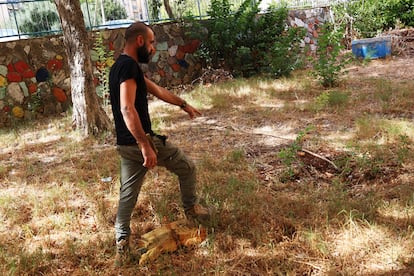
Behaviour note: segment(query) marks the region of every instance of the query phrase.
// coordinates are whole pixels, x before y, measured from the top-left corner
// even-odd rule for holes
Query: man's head
[[[135,49],[135,53],[137,58],[140,63],[148,63],[151,56],[156,52],[155,45],[155,36],[153,30],[148,26],[141,22],[135,22],[127,28],[125,33],[126,47],[129,47],[131,49]]]

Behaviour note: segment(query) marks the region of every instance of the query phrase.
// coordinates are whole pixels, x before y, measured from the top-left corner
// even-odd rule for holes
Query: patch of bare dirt
[[[414,62],[414,56],[412,57],[392,57],[385,59],[377,59],[370,61],[364,66],[353,66],[348,69],[348,78],[383,78],[391,80],[414,80],[414,72],[413,68]]]

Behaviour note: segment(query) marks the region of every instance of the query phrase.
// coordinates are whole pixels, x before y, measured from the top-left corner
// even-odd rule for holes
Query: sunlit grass
[[[114,245],[114,222],[118,198],[119,180],[119,161],[113,139],[80,139],[80,135],[72,131],[70,116],[17,125],[10,130],[1,129],[0,137],[0,275],[213,275],[376,275],[404,271],[413,263],[414,233],[414,198],[412,190],[414,156],[412,152],[414,129],[408,110],[413,106],[414,83],[374,79],[345,79],[343,85],[331,91],[325,91],[303,71],[294,73],[292,77],[277,80],[264,78],[238,79],[212,85],[199,85],[191,92],[180,95],[204,114],[192,121],[177,107],[151,100],[150,108],[155,131],[165,135],[194,159],[198,170],[198,192],[203,201],[216,209],[216,215],[207,240],[197,248],[181,249],[174,254],[164,255],[154,262],[144,267],[132,265],[120,270],[113,269]],[[131,223],[133,247],[138,236],[157,227],[162,223],[184,218],[177,177],[158,167],[147,174]],[[310,126],[314,127],[303,137],[303,146],[328,157],[336,162],[341,171],[320,172],[314,167],[305,165],[294,152],[291,165],[296,178],[284,182],[280,179],[287,169],[277,154],[283,149],[289,148],[297,136]]]

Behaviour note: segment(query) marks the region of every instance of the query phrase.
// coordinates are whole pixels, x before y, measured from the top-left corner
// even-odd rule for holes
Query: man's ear
[[[140,47],[144,45],[145,44],[145,40],[143,36],[144,35],[139,35],[136,37],[136,41],[137,43]]]

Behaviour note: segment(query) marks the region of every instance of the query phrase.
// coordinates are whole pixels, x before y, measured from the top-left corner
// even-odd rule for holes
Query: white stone
[[[16,45],[16,42],[8,42],[7,44],[6,42],[6,47],[12,49],[14,49]]]
[[[300,19],[299,18],[295,18],[295,24],[299,27],[305,27],[305,23]]]
[[[178,45],[174,45],[172,46],[168,49],[168,51],[169,55],[173,57],[174,56],[176,55],[178,49]]]
[[[25,53],[28,54],[29,54],[31,47],[30,49],[30,45],[26,45],[24,48]]]
[[[24,100],[24,95],[20,86],[19,83],[14,82],[9,84],[7,89],[7,93],[11,98],[17,102],[17,103],[22,104]]]

